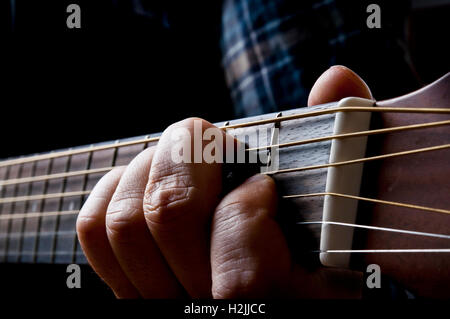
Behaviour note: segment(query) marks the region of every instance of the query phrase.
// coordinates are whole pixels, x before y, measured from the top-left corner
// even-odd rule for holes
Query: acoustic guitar
[[[271,175],[275,180],[282,200],[280,215],[294,255],[314,266],[347,268],[364,271],[369,264],[379,265],[382,274],[393,278],[418,296],[437,298],[450,298],[450,170],[450,73],[431,84],[408,95],[380,102],[356,98],[347,98],[337,102],[215,124],[246,143],[246,151],[265,155],[268,160],[260,169],[260,173]],[[157,143],[159,134],[143,136],[0,161],[0,263],[88,264],[77,239],[75,228],[78,211],[98,180],[114,167],[126,165],[143,149]]]

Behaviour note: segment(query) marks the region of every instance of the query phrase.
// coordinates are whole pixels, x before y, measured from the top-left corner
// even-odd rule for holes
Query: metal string
[[[254,151],[265,150],[271,148],[283,148],[319,142],[334,139],[356,137],[363,136],[408,130],[413,129],[435,127],[450,124],[450,120],[444,121],[410,125],[376,130],[363,131],[359,132],[334,135],[310,139],[272,145],[250,148],[246,149],[246,151]],[[89,174],[105,173],[116,167],[126,167],[124,166],[112,166],[102,168],[90,169],[47,175],[43,175],[24,178],[18,178],[0,181],[0,186],[4,186],[17,184],[43,181],[53,179],[64,178]],[[270,174],[281,173],[281,171],[275,172],[266,172],[266,174]],[[298,170],[305,170],[302,168],[295,168]],[[318,168],[322,168],[325,166],[320,166]]]
[[[334,107],[320,110],[296,114],[261,120],[258,120],[235,124],[219,127],[220,129],[225,130],[259,125],[282,122],[297,119],[337,113],[340,112],[381,112],[404,113],[417,113],[440,114],[450,114],[450,109],[446,108],[415,108],[377,107]],[[114,148],[128,146],[145,143],[157,142],[160,137],[146,137],[146,138],[138,140],[110,144],[77,149],[50,153],[15,159],[0,161],[0,167],[21,164],[30,162],[67,156]]]

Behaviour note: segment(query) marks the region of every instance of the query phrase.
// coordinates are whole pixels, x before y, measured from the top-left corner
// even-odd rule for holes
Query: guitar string
[[[246,149],[246,151],[254,151],[265,150],[273,148],[283,148],[313,143],[321,142],[334,139],[339,139],[355,137],[368,136],[379,134],[392,133],[405,131],[415,129],[428,128],[441,126],[450,124],[450,120],[442,121],[426,123],[415,124],[381,129],[377,129],[357,132],[339,134],[321,137],[290,142],[264,146],[251,148]]]
[[[450,236],[441,234],[428,233],[406,230],[363,225],[333,222],[300,222],[299,224],[313,224],[324,223],[371,229],[375,230],[396,232],[401,233],[419,235],[429,237],[450,238]],[[374,201],[382,203],[382,204],[399,205],[411,208],[424,209],[424,207],[407,204],[396,203],[353,196],[343,194],[327,193],[317,193],[315,194],[287,195],[283,198],[293,198],[313,196],[335,195],[354,199]],[[43,213],[21,214],[15,214],[9,217],[16,218],[25,218],[49,216],[74,215],[79,213],[79,211],[72,211],[53,212]],[[378,252],[425,252],[423,250],[402,251],[396,250],[379,250]],[[331,252],[350,253],[349,249],[344,251],[328,251]],[[431,250],[426,252],[448,252],[446,251],[441,251]],[[33,234],[24,234],[25,237],[35,236]],[[0,219],[7,217],[4,214]],[[364,252],[362,251],[351,251],[354,252]],[[450,213],[449,211],[445,211],[445,213]],[[366,251],[369,252],[376,252],[374,251]],[[14,236],[12,233],[10,236]]]
[[[442,121],[401,126],[389,128],[348,133],[333,135],[290,142],[244,149],[247,151],[255,151],[266,150],[270,148],[276,148],[280,149],[288,147],[320,142],[335,139],[339,139],[364,136],[368,136],[378,134],[382,134],[394,132],[399,132],[414,129],[436,127],[450,124],[450,120]],[[0,187],[5,186],[24,183],[29,183],[43,181],[53,179],[72,177],[81,175],[102,173],[110,171],[115,167],[126,167],[124,166],[112,166],[103,168],[91,169],[54,174],[12,179],[0,181]]]
[[[441,234],[425,232],[415,231],[400,229],[384,227],[372,226],[368,225],[356,224],[340,222],[326,221],[307,221],[303,222],[297,222],[296,225],[332,225],[348,227],[355,228],[359,228],[373,230],[391,232],[420,236],[429,237],[448,239],[450,239],[450,235]]]
[[[52,231],[41,232],[33,231],[28,232],[24,232],[22,236],[21,234],[23,233],[18,232],[14,232],[9,234],[9,235],[4,233],[0,234],[0,238],[6,238],[4,237],[15,238],[22,238],[20,237],[27,238],[31,238],[36,237],[39,235],[43,237],[64,236],[71,236],[77,233],[76,232],[75,230],[71,231],[63,231],[59,230],[61,231],[50,232]]]
[[[335,253],[339,254],[360,253],[397,253],[395,254],[402,253],[450,253],[450,249],[364,249],[360,250],[312,250],[307,253]],[[74,253],[73,251],[60,250],[62,251],[49,252],[51,251],[42,251],[36,252],[32,251],[10,252],[6,253],[6,256],[14,256],[21,255],[19,256],[27,255],[31,255],[35,254],[38,256],[46,256],[54,254],[60,256],[72,256]],[[84,256],[83,251],[77,251],[75,254],[79,256]]]
[[[377,203],[382,204],[407,208],[445,214],[450,214],[450,210],[429,207],[411,204],[370,198],[331,192],[322,192],[318,193],[285,195],[281,197],[285,199],[291,199],[313,197],[332,196],[352,199]],[[0,215],[0,220],[41,217],[50,216],[55,216],[59,214],[77,214],[78,210],[68,210],[70,211],[56,212],[37,212],[17,214],[4,214]],[[25,196],[22,198],[16,198],[12,197],[11,199],[30,200],[36,200],[52,198],[69,197],[87,195],[92,191],[76,191],[78,192],[54,193],[55,194],[39,195]]]
[[[87,195],[91,192],[89,191],[77,191],[73,192],[53,193],[39,195],[23,196],[12,197],[2,198],[0,200],[0,204],[7,203],[18,202],[35,200],[48,199],[53,199],[57,198],[70,197]]]
[[[403,203],[394,202],[356,196],[336,193],[314,193],[310,194],[287,195],[282,197],[285,199],[289,199],[311,197],[330,195],[358,200],[374,202],[387,205],[399,206],[409,208],[421,210],[430,211],[441,213],[450,214],[450,211]],[[450,239],[450,235],[423,232],[399,229],[382,227],[346,223],[327,221],[307,221],[305,222],[299,222],[296,224],[331,224],[352,227],[359,228],[363,228],[382,231],[386,231],[417,235],[428,237],[434,237]],[[0,219],[13,219],[30,218],[52,216],[72,215],[76,215],[80,212],[77,210],[72,210],[70,211],[65,211],[28,213],[21,214],[1,215]]]
[[[351,250],[353,249],[347,250],[313,250],[309,252],[313,253],[338,253],[342,254],[355,253],[450,253],[450,249],[449,249],[443,248],[445,249],[371,249]]]
[[[84,256],[84,253],[81,251],[76,251],[76,252],[64,250],[54,251],[40,251],[36,252],[29,250],[25,251],[20,251],[10,252],[10,251],[5,254],[5,256],[34,256],[39,256],[39,257],[52,255],[63,256],[73,256],[74,254],[77,256]]]
[[[79,210],[66,210],[68,211],[63,211],[43,212],[21,213],[22,214],[8,214],[0,215],[0,220],[16,219],[29,218],[49,217],[54,216],[61,215],[59,216],[68,215],[75,215],[79,213]]]
[[[353,228],[359,228],[378,231],[382,231],[398,233],[412,235],[435,238],[450,239],[450,235],[434,233],[416,231],[401,229],[391,228],[357,224],[339,222],[327,221],[307,221],[303,222],[297,222],[296,225],[322,225],[326,224],[346,227]],[[77,232],[74,230],[72,231],[43,232],[32,231],[28,232],[15,232],[8,234],[0,234],[0,238],[11,237],[9,238],[21,237],[26,238],[35,237],[39,234],[43,236],[68,236],[73,235]],[[59,213],[69,213],[75,215],[80,211],[64,211]]]
[[[328,196],[332,196],[352,199],[371,202],[375,203],[388,205],[425,211],[446,214],[450,214],[450,210],[442,209],[435,208],[399,202],[382,200],[357,196],[345,194],[336,193],[332,192],[319,192],[321,193],[299,194],[293,195],[289,195],[281,196],[285,199],[305,198],[309,197]]]
[[[324,164],[294,168],[283,169],[275,171],[264,172],[260,174],[272,175],[276,174],[285,173],[290,173],[300,171],[311,170],[323,168],[340,166],[353,164],[376,160],[389,158],[420,153],[450,148],[450,144],[444,144],[446,145],[435,146],[423,148],[400,152],[381,155],[346,161]],[[90,191],[76,191],[78,192],[73,192],[55,193],[38,195],[24,196],[16,196],[12,197],[0,198],[0,204],[6,203],[10,203],[34,200],[57,198],[79,196],[86,195],[90,193]],[[298,195],[292,195],[295,196],[300,196]]]
[[[315,111],[307,112],[267,119],[251,121],[247,122],[228,125],[220,127],[218,128],[224,130],[275,123],[279,123],[302,118],[313,117],[341,112],[380,112],[403,113],[417,113],[440,114],[450,114],[450,109],[446,108],[406,108],[384,107],[334,107]],[[118,142],[111,144],[96,146],[93,145],[89,147],[64,151],[60,151],[44,154],[8,160],[0,161],[0,167],[20,164],[72,155],[76,155],[90,152],[135,145],[145,143],[157,142],[160,137],[148,137],[139,140],[123,142]]]
[[[353,228],[359,228],[378,231],[382,231],[398,233],[403,234],[420,236],[425,237],[439,238],[446,239],[450,239],[450,235],[435,233],[416,231],[402,229],[383,227],[374,226],[358,224],[348,223],[329,221],[306,221],[302,222],[297,222],[296,225],[321,225],[325,224],[341,226]],[[21,237],[25,238],[36,237],[39,233],[35,231],[33,232],[21,232],[6,234],[0,234],[0,238],[8,237],[11,238],[17,237],[17,238]],[[56,232],[41,232],[40,235],[45,236],[66,236],[74,235],[77,231],[58,231]],[[68,215],[77,215],[80,211],[63,211],[59,212],[46,213],[45,216]],[[24,219],[24,216],[20,217]],[[38,217],[37,215],[32,217]]]
[[[416,149],[405,151],[392,153],[357,159],[332,163],[316,165],[294,168],[280,169],[280,170],[264,172],[263,174],[272,175],[276,174],[289,173],[310,170],[332,167],[361,163],[375,160],[391,158],[401,156],[414,154],[445,149],[450,148],[450,144],[441,145],[423,148]]]
[[[124,166],[113,166],[109,167],[100,168],[92,169],[87,169],[83,170],[66,172],[62,173],[43,175],[21,178],[12,179],[0,181],[0,187],[5,186],[17,184],[30,183],[44,181],[54,179],[72,177],[83,175],[88,175],[100,173],[105,173],[110,171],[116,167],[126,167]]]

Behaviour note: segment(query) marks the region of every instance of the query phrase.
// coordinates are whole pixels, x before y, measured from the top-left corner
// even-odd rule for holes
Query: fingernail
[[[266,179],[268,177],[264,174],[263,174],[257,173],[259,174],[254,175],[246,180],[245,183],[251,183],[261,181]]]
[[[333,65],[330,69],[334,67],[349,71],[352,74],[357,77],[367,90],[371,98],[373,99],[373,96],[371,91],[369,87],[365,81],[355,72],[347,67],[343,65]]]

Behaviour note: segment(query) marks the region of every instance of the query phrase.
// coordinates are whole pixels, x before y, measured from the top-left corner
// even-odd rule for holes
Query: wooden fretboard
[[[78,242],[75,227],[78,212],[89,193],[107,170],[101,172],[80,174],[38,181],[9,184],[0,184],[0,199],[27,197],[27,200],[15,200],[11,202],[0,202],[0,262],[15,263],[88,263]],[[84,150],[74,154],[10,165],[6,165],[11,159],[0,162],[0,183],[16,179],[73,172],[89,171],[128,164],[135,156],[145,148],[156,144],[156,141],[123,146],[127,142],[144,140],[159,134],[74,148],[70,150]],[[280,133],[278,143],[283,143],[332,134],[335,114],[328,114],[319,116],[279,121]],[[279,169],[328,163],[331,140],[317,143],[280,149],[279,158]],[[310,171],[276,175],[275,178],[283,194],[324,192],[327,168]],[[264,124],[252,125],[228,130],[251,147],[271,145],[271,131],[275,126],[274,121]],[[302,213],[298,215],[298,219],[321,219],[323,198],[311,198],[296,201],[297,206]],[[336,103],[311,108],[295,109],[281,113],[283,117],[291,115],[334,107]],[[277,114],[266,115],[231,121],[229,125],[276,118]],[[259,138],[253,139],[256,129],[265,129],[268,133],[265,142]],[[58,194],[67,194],[53,198],[40,199],[38,195]],[[320,237],[320,228],[312,226],[316,239]],[[215,123],[221,127],[227,123]],[[99,150],[99,146],[106,146]],[[65,196],[71,193],[75,195]]]

